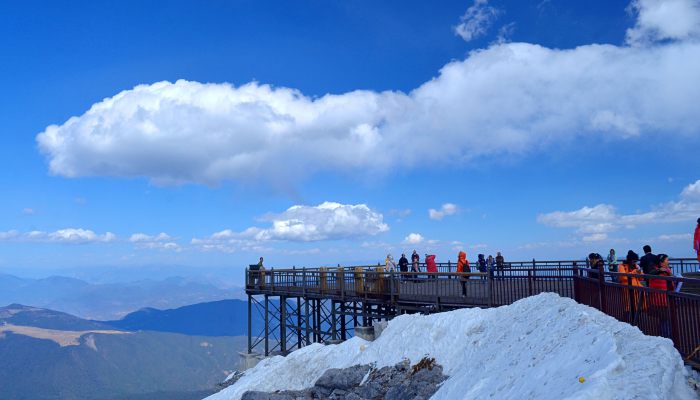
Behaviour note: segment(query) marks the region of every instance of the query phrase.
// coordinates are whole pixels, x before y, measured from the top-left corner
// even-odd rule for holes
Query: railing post
[[[679,298],[666,294],[669,304],[669,308],[671,323],[671,338],[676,348],[680,348],[680,331],[678,313],[677,315],[678,309],[676,306],[676,302]]]
[[[307,288],[307,282],[306,267],[303,267],[302,272],[302,292],[303,296],[306,296]]]
[[[271,268],[270,275],[271,282],[272,292],[275,292],[275,277],[274,268],[275,267]]]
[[[389,271],[389,276],[390,274],[389,281],[389,287],[390,301],[392,304],[395,303],[394,294],[394,279],[395,275],[394,271]]]
[[[576,260],[575,262],[574,260],[572,267],[572,281],[573,287],[572,289],[573,293],[573,297],[575,301],[580,303],[580,294],[577,289],[579,280],[578,281],[579,275],[579,271]]]
[[[598,279],[599,291],[599,301],[600,311],[606,314],[607,307],[606,307],[605,284],[604,268],[602,264],[598,265],[599,273]]]
[[[627,275],[627,280],[628,302],[629,308],[629,322],[631,325],[635,325],[636,307],[636,300],[634,297],[634,292],[632,284],[631,276]]]
[[[533,270],[528,270],[528,296],[532,296],[533,294],[533,289],[532,274]]]
[[[492,307],[493,303],[492,298],[492,292],[493,292],[492,288],[493,282],[492,275],[489,273],[487,276],[487,294],[488,298],[487,301],[487,305],[489,308]]]

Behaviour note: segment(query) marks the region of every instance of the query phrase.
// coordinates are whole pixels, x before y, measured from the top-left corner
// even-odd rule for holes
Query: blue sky
[[[677,257],[692,256],[691,234],[700,211],[700,124],[697,120],[700,101],[700,5],[697,0],[586,1],[471,1],[421,2],[417,1],[289,2],[237,1],[109,2],[7,2],[0,5],[0,68],[2,133],[0,187],[0,271],[29,271],[73,267],[242,267],[263,255],[274,266],[372,263],[413,250],[438,254],[438,261],[454,260],[460,248],[470,254],[503,252],[507,259],[579,258],[591,251],[640,249],[644,243]]]

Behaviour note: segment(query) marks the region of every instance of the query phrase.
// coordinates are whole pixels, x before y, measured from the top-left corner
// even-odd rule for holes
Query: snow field
[[[445,400],[490,398],[502,399],[697,399],[695,393],[687,383],[687,373],[679,354],[668,339],[643,335],[637,328],[618,321],[594,309],[550,292],[521,300],[511,305],[492,309],[465,309],[430,315],[404,315],[395,318],[373,343],[356,337],[337,345],[313,344],[293,352],[286,357],[278,356],[266,359],[250,370],[235,384],[208,398],[212,400],[238,400],[246,390],[297,390],[309,387],[329,368],[343,368],[358,364],[376,363],[378,367],[393,365],[405,358],[415,363],[428,354],[444,367],[444,373],[450,377],[432,398]],[[584,376],[585,382],[578,382]]]

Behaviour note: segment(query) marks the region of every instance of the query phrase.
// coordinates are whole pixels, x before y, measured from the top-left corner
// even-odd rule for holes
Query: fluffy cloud
[[[636,26],[627,30],[626,36],[627,42],[633,45],[665,40],[686,40],[690,38],[697,39],[700,35],[700,1],[696,0],[635,0],[630,4],[630,9],[637,14]]]
[[[446,203],[442,205],[441,210],[431,209],[428,210],[429,218],[435,220],[440,220],[446,216],[452,215],[457,213],[458,207],[454,204],[450,203]]]
[[[110,242],[116,239],[115,235],[109,232],[102,235],[99,235],[90,230],[83,229],[67,228],[48,233],[46,237],[51,241],[69,243],[79,243],[102,242]]]
[[[80,228],[67,228],[54,231],[55,232],[33,231],[24,233],[14,230],[4,232],[0,232],[0,240],[5,241],[14,240],[12,241],[39,242],[50,242],[72,244],[97,243],[101,242],[105,243],[114,241],[118,238],[113,233],[109,232],[102,234],[97,234],[93,231]]]
[[[578,210],[572,211],[557,211],[538,215],[537,221],[545,225],[562,228],[574,228],[576,233],[582,236],[582,240],[588,242],[606,240],[610,232],[625,228],[631,228],[640,224],[650,224],[669,223],[687,221],[694,221],[700,213],[700,179],[684,188],[676,201],[672,201],[653,207],[651,211],[631,214],[619,214],[613,205],[601,204],[591,207],[585,206]],[[661,240],[670,240],[668,237]]]
[[[501,43],[470,53],[466,60],[450,62],[440,70],[439,75],[409,93],[358,91],[312,98],[297,90],[253,83],[237,87],[229,84],[205,84],[183,80],[137,86],[93,105],[88,111],[59,125],[51,125],[37,136],[38,148],[48,157],[50,173],[69,177],[92,176],[145,177],[157,184],[178,184],[192,182],[214,185],[226,180],[288,185],[319,171],[389,171],[398,167],[452,166],[468,163],[479,157],[530,154],[587,135],[613,141],[640,135],[656,135],[673,141],[700,134],[696,108],[700,101],[700,43],[689,27],[673,34],[669,24],[657,22],[658,37],[678,38],[646,45],[634,38],[625,46],[591,44],[571,49],[552,49],[529,43]],[[653,1],[637,1],[634,6],[640,17],[631,32],[645,32],[652,27]],[[694,16],[696,2],[674,0],[673,7]],[[387,149],[401,148],[403,157],[386,157]],[[641,37],[642,33],[629,33],[627,37]]]
[[[146,249],[167,250],[180,252],[183,248],[173,240],[175,239],[166,233],[162,232],[156,235],[150,235],[142,233],[136,233],[131,235],[129,239],[130,242],[135,243],[137,248]]]
[[[410,233],[410,234],[406,236],[403,242],[405,244],[419,244],[423,242],[425,240],[423,236],[418,233]]]
[[[152,236],[142,233],[136,233],[131,235],[129,239],[130,242],[162,242],[171,241],[174,239],[167,234],[162,232],[157,235]]]
[[[469,7],[465,13],[460,19],[460,24],[454,28],[456,34],[464,40],[468,42],[476,38],[485,34],[487,30],[493,23],[500,13],[498,9],[488,5],[488,0],[474,0],[473,5]]]
[[[206,238],[193,238],[191,244],[206,250],[234,251],[238,249],[245,249],[254,250],[259,249],[262,242],[273,240],[300,242],[306,242],[341,239],[357,237],[372,236],[389,230],[388,224],[384,223],[382,214],[372,210],[364,204],[348,205],[331,202],[325,202],[316,206],[308,206],[296,205],[279,214],[271,215],[265,218],[271,222],[271,227],[265,228],[251,227],[241,232],[237,232],[229,229],[217,232]]]

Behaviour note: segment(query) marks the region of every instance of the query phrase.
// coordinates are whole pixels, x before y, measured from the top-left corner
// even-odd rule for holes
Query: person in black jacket
[[[408,270],[408,261],[405,255],[405,254],[402,253],[401,257],[398,263],[400,272],[404,273],[409,271]],[[406,279],[408,275],[402,274],[401,277],[402,279]]]
[[[652,253],[652,249],[649,245],[645,245],[643,248],[645,254],[641,257],[640,262],[640,267],[644,274],[650,274],[657,267],[658,263],[658,257]]]
[[[588,257],[588,264],[590,269],[595,270],[595,272],[589,272],[588,277],[594,279],[599,279],[600,273],[599,275],[599,271],[604,263],[602,256],[598,253],[590,253]]]

